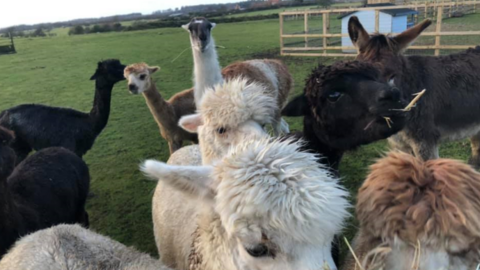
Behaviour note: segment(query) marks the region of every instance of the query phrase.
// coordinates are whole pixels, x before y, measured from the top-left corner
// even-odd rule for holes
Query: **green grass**
[[[117,57],[125,64],[144,61],[152,65],[159,65],[162,69],[156,75],[159,90],[167,98],[180,91],[191,87],[193,62],[190,50],[171,63],[178,54],[190,45],[187,33],[181,28],[166,28],[156,30],[42,38],[16,39],[17,54],[0,56],[0,110],[24,103],[40,103],[55,106],[68,107],[83,111],[90,110],[93,99],[94,83],[88,80],[95,70],[97,60]],[[92,181],[91,189],[96,196],[88,201],[88,209],[91,219],[91,228],[128,245],[133,245],[141,250],[156,255],[156,250],[152,231],[151,210],[151,200],[155,186],[154,182],[147,181],[138,171],[138,163],[148,157],[166,161],[169,155],[167,145],[160,134],[142,96],[129,95],[125,82],[121,82],[113,90],[111,114],[107,127],[97,139],[94,146],[84,158],[90,169]],[[223,66],[235,61],[255,58],[278,57],[279,47],[278,19],[261,21],[218,25],[213,31],[218,45],[225,46],[225,49],[219,49],[220,61]],[[386,143],[383,141],[360,148],[346,155],[341,166],[342,182],[351,192],[353,199],[366,174],[369,165],[386,150]],[[296,81],[295,94],[302,92],[304,79],[319,61],[325,64],[331,63],[334,59],[298,58],[288,57],[283,59],[288,65]],[[445,144],[440,151],[442,156],[465,160],[469,154],[469,145],[464,142]],[[288,118],[292,129],[301,130],[302,121],[298,118]],[[350,222],[347,235],[351,238],[355,228]]]

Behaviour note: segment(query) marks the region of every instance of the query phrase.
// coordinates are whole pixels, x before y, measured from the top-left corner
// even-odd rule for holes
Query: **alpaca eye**
[[[222,134],[223,134],[227,131],[226,128],[222,127],[217,129],[217,133]]]
[[[145,80],[146,76],[147,75],[144,74],[140,75],[140,80]]]
[[[269,250],[267,246],[263,244],[260,244],[252,248],[245,248],[245,249],[249,255],[250,255],[253,257],[261,257],[270,256],[270,254]]]
[[[342,93],[338,92],[333,92],[328,95],[328,99],[329,101],[334,103],[338,101],[343,95]]]

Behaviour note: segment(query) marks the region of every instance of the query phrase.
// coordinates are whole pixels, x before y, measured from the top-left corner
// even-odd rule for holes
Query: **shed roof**
[[[381,8],[380,12],[381,12],[391,15],[392,17],[405,16],[413,14],[418,14],[418,11],[412,10],[414,9],[404,8],[399,8],[397,9],[386,9],[382,10]],[[374,7],[391,6],[395,6],[394,4],[388,3],[382,3],[378,4],[369,4],[365,7]],[[359,11],[354,11],[338,16],[338,19],[341,19],[357,12]]]

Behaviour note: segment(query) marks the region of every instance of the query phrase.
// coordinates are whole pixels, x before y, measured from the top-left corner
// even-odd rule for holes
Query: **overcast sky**
[[[81,18],[86,18],[107,16],[132,13],[140,12],[144,14],[149,14],[154,11],[161,10],[189,5],[217,3],[223,3],[236,2],[239,0],[78,0],[74,1],[70,0],[1,0],[0,23],[0,28],[21,24],[32,24],[50,22],[62,21]]]

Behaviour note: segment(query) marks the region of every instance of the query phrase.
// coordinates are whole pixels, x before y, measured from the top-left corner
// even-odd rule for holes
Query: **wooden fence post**
[[[328,33],[329,17],[329,13],[324,13],[322,14],[323,26],[323,35],[326,35]],[[327,53],[327,45],[328,47],[327,37],[325,36],[323,38],[323,52],[325,56]]]
[[[443,6],[438,6],[437,20],[436,24],[436,28],[435,45],[435,56],[436,56],[440,55],[440,51],[439,46],[440,48],[440,43],[441,35],[440,37],[441,29],[443,14]]]
[[[284,55],[284,51],[283,46],[284,48],[283,35],[283,23],[284,17],[283,19],[283,14],[280,14],[279,18],[280,22],[279,21],[280,29],[280,50],[281,50],[280,54],[283,55]]]
[[[308,34],[309,29],[308,24],[308,14],[305,10],[304,21],[304,33],[307,34]],[[308,37],[305,36],[305,47],[308,47]]]
[[[379,13],[380,13],[378,9],[375,9],[375,32],[378,33],[379,31]]]

